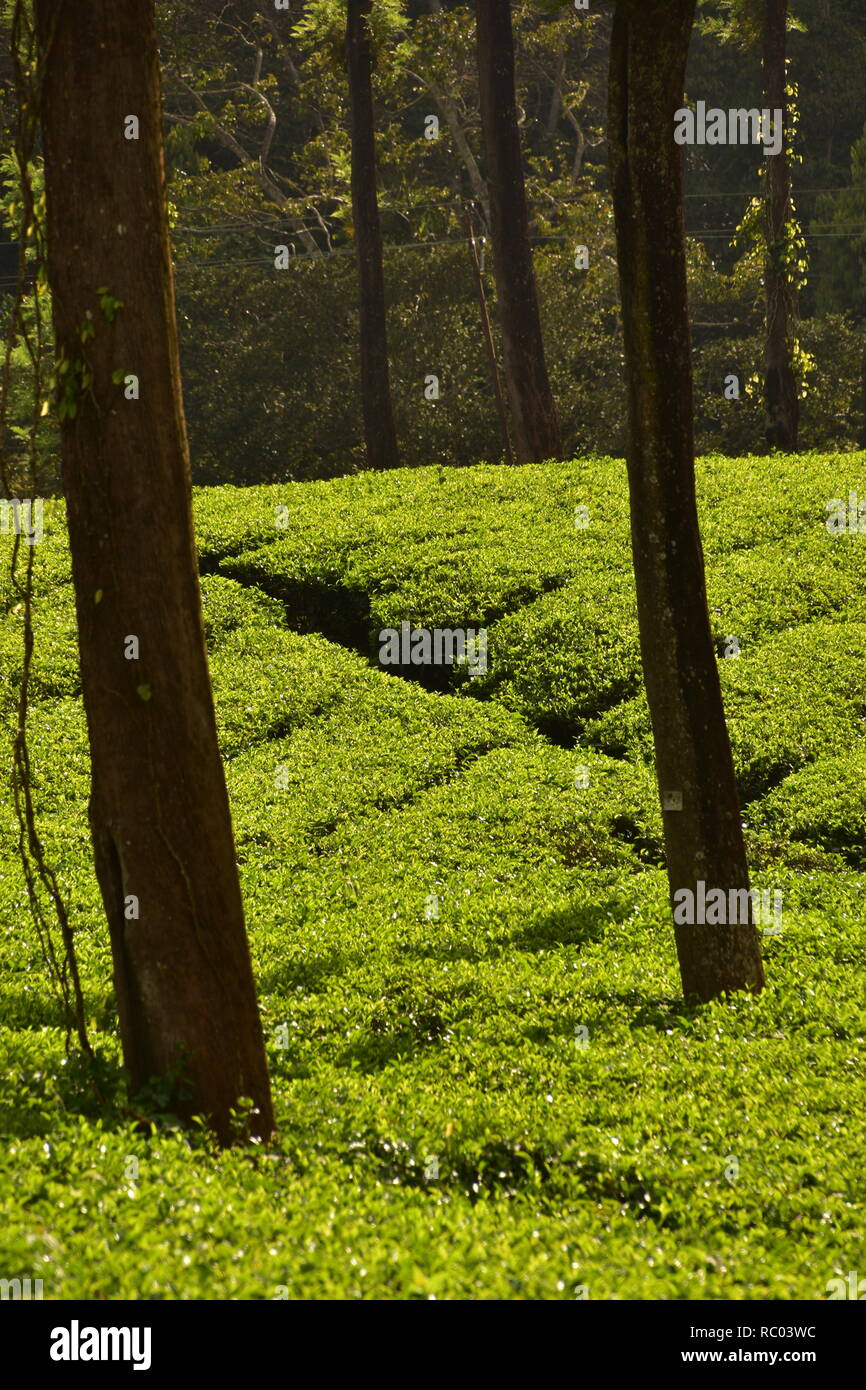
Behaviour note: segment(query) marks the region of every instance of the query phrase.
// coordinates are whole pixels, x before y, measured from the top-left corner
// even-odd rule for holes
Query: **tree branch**
[[[214,137],[237,158],[242,167],[250,170],[259,187],[280,209],[286,217],[290,230],[296,233],[305,249],[310,255],[320,255],[321,251],[313,236],[303,224],[303,220],[287,211],[288,199],[279,187],[266,166],[266,160],[274,135],[276,124],[276,115],[270,103],[264,95],[248,84],[240,82],[237,87],[249,91],[264,104],[269,114],[268,124],[258,157],[246,150],[232,132],[222,126],[199,92],[177,73],[173,71],[172,76],[195,103],[201,113],[208,117]],[[182,123],[190,123],[188,118],[168,116]]]

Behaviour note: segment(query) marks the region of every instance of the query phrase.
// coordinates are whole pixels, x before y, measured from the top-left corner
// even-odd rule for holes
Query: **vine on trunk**
[[[763,196],[752,198],[731,242],[732,249],[759,254],[763,266],[773,270],[780,281],[776,294],[784,295],[787,309],[788,342],[791,364],[799,399],[805,399],[809,389],[809,376],[815,367],[815,360],[803,346],[799,331],[798,298],[808,283],[808,252],[803,228],[797,213],[793,190],[789,191],[787,215],[779,237],[771,243],[768,235],[769,161],[765,158],[759,172],[768,189]],[[796,138],[799,122],[798,85],[790,81],[786,85],[785,155],[790,168],[802,163],[802,155],[796,150]],[[755,373],[746,384],[747,395],[759,398],[763,389],[763,378]],[[769,322],[777,311],[778,305],[772,298],[764,310]]]
[[[34,557],[36,538],[33,523],[33,507],[40,505],[43,479],[42,442],[50,414],[49,397],[53,387],[46,365],[50,345],[43,194],[34,184],[38,148],[40,70],[34,29],[28,4],[15,0],[11,25],[12,93],[11,112],[3,112],[2,124],[10,159],[14,192],[5,212],[18,247],[18,268],[7,319],[0,371],[0,478],[6,499],[11,503],[21,481],[29,494],[30,535],[23,564],[21,554],[21,508],[12,507],[13,535],[9,569],[10,586],[22,619],[23,647],[15,732],[12,745],[11,787],[18,828],[18,851],[22,865],[29,905],[50,984],[64,1013],[66,1055],[70,1052],[73,1031],[84,1054],[93,1062],[95,1056],[87,1034],[84,1006],[72,921],[54,869],[48,861],[37,824],[28,733],[29,700],[34,650]],[[29,378],[29,420],[25,430],[12,431],[10,418],[13,390],[13,359],[17,346],[23,346]],[[24,444],[24,471],[14,474],[8,444],[16,433]]]

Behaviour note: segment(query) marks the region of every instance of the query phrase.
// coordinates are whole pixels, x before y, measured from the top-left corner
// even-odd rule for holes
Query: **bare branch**
[[[269,30],[276,43],[280,59],[291,79],[296,85],[300,84],[300,74],[273,18],[268,17],[266,21]]]
[[[272,142],[276,124],[276,115],[266,97],[248,84],[238,83],[237,88],[247,90],[264,104],[269,114],[268,124],[258,158],[244,148],[233,133],[221,125],[200,94],[174,71],[173,76],[192,99],[202,113],[208,116],[213,136],[233,153],[243,167],[249,169],[261,189],[281,210],[286,216],[290,229],[296,233],[307,251],[312,255],[322,254],[315,239],[303,223],[303,219],[287,212],[288,198],[281,190],[266,166],[266,159]],[[184,123],[184,118],[168,117]]]
[[[581,171],[582,164],[587,142],[584,132],[571,107],[563,105],[563,113],[576,132],[577,142],[574,160],[570,177],[572,185],[576,184]]]
[[[455,101],[436,79],[428,74],[409,72],[409,76],[418,81],[428,89],[444,117],[456,149],[465,169],[476,200],[482,208],[486,225],[489,230],[489,199],[487,185],[465,135]]]
[[[259,163],[263,174],[267,177],[266,163],[276,129],[277,119],[275,110],[262,92],[258,91],[255,87],[245,83],[239,83],[238,87],[249,92],[264,105],[268,116],[267,126],[259,154]]]

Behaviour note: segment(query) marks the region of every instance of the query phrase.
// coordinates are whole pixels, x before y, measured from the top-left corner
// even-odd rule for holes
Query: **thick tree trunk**
[[[674,112],[683,105],[683,82],[696,0],[618,0],[613,26],[610,78],[609,138],[624,327],[630,434],[628,457],[632,534],[643,668],[653,728],[672,904],[680,889],[699,897],[698,882],[726,892],[749,888],[736,785],[709,622],[695,492],[691,349],[687,303],[681,156],[674,139]],[[744,925],[677,925],[676,942],[685,996],[706,1000],[735,989],[760,989],[763,982],[759,940],[750,912]]]
[[[510,0],[476,0],[477,57],[482,125],[486,153],[491,230],[506,381],[519,463],[561,457],[562,447],[556,409],[547,374],[532,256],[515,96],[514,49]]]
[[[246,935],[227,795],[218,745],[203,633],[191,513],[191,477],[179,376],[173,280],[166,213],[160,86],[153,0],[35,1],[43,68],[42,121],[47,201],[49,272],[60,375],[61,451],[78,622],[82,682],[92,761],[91,822],[97,875],[109,924],[124,1058],[134,1087],[182,1068],[172,1107],[184,1116],[205,1114],[223,1141],[232,1139],[231,1109],[245,1096],[258,1107],[249,1129],[265,1137],[274,1127],[268,1074]]]
[[[766,330],[765,357],[765,404],[767,415],[767,438],[770,445],[793,453],[798,446],[799,400],[792,359],[795,293],[780,257],[785,237],[785,225],[791,213],[790,167],[787,150],[786,50],[787,0],[764,0],[763,57],[765,104],[772,112],[782,110],[785,114],[786,137],[781,152],[767,158],[766,217],[768,252],[765,264]]]
[[[377,199],[374,123],[371,74],[372,56],[368,19],[373,0],[348,0],[346,41],[351,115],[351,181],[354,225],[358,257],[360,292],[360,368],[367,461],[372,469],[396,468],[400,464],[390,387],[382,248]]]

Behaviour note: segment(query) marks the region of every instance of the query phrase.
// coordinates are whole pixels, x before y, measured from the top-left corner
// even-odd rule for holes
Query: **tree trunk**
[[[458,103],[448,90],[429,74],[420,74],[421,80],[425,83],[445,118],[456,150],[466,172],[475,202],[479,205],[483,216],[485,233],[489,233],[490,227],[489,201],[487,184],[480,172],[477,161],[470,147],[459,117]],[[430,14],[439,15],[443,13],[441,0],[427,0]]]
[[[358,256],[360,291],[360,369],[367,462],[372,469],[397,468],[400,464],[390,388],[382,248],[377,199],[374,123],[371,74],[372,56],[368,19],[373,0],[348,0],[346,41],[351,115],[351,181],[354,226]]]
[[[487,184],[483,178],[460,121],[456,102],[435,78],[428,75],[422,78],[444,117],[455,147],[465,171],[475,200],[481,210],[485,225],[484,230],[489,232],[490,222],[489,199]]]
[[[487,304],[482,273],[477,252],[473,214],[472,209],[467,209],[464,216],[474,280],[479,302],[484,340],[489,364],[505,461],[510,465],[515,461],[509,432],[507,410],[501,382],[501,376]]]
[[[546,131],[549,136],[553,136],[557,129],[562,111],[562,93],[566,69],[566,44],[564,38],[560,44],[557,55],[556,69],[553,81],[553,88],[546,126]]]
[[[264,1137],[274,1128],[268,1074],[245,928],[227,794],[219,751],[204,641],[191,513],[191,475],[178,365],[173,277],[168,232],[154,0],[93,0],[74,6],[61,0],[36,0],[35,11],[44,76],[41,111],[46,181],[49,272],[60,379],[61,451],[77,612],[82,683],[92,762],[90,813],[96,871],[109,924],[123,1053],[133,1087],[179,1073],[171,1107],[182,1116],[205,1115],[225,1143],[233,1137],[231,1111],[243,1096],[255,1102],[249,1130]]]
[[[765,404],[767,416],[767,438],[769,445],[794,453],[798,446],[799,400],[792,358],[794,340],[795,292],[781,258],[785,241],[785,226],[791,214],[790,168],[787,149],[786,50],[787,0],[764,0],[763,57],[765,104],[771,111],[783,110],[786,132],[781,153],[767,157],[766,181],[766,229],[768,249],[765,265],[766,327],[765,360]]]
[[[518,463],[561,457],[562,447],[556,409],[547,374],[531,248],[515,96],[514,49],[510,0],[476,0],[477,57],[482,125],[487,160],[490,219],[506,381]]]
[[[654,737],[672,905],[683,888],[698,897],[698,883],[727,892],[749,888],[736,785],[709,622],[695,492],[691,348],[687,303],[681,155],[674,139],[675,112],[683,103],[683,83],[696,0],[618,0],[613,26],[610,76],[609,139],[623,316],[629,412],[628,466],[632,535],[643,669]],[[676,942],[684,994],[704,1001],[734,989],[761,989],[763,980],[759,940],[750,909],[743,925],[676,925]]]

